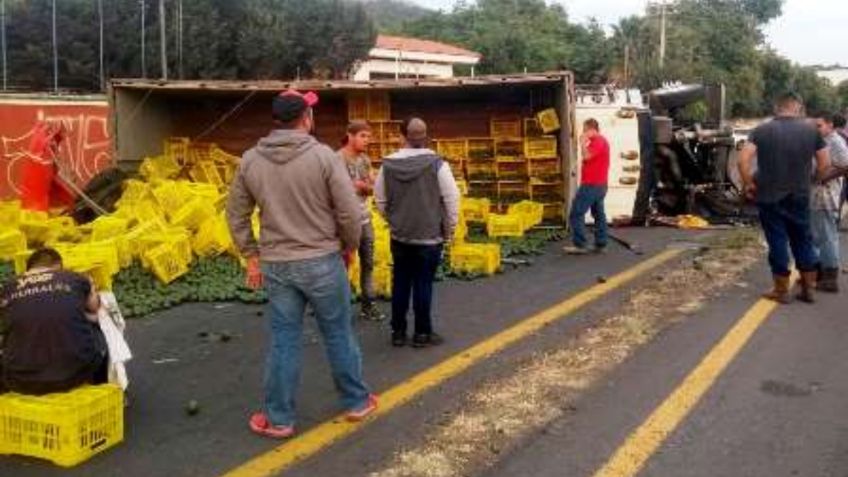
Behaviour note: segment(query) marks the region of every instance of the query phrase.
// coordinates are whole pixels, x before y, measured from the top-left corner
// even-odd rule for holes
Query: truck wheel
[[[85,194],[100,207],[108,212],[114,212],[116,203],[121,197],[123,190],[123,183],[127,178],[127,173],[117,168],[110,168],[101,172],[91,179],[83,190]],[[81,197],[77,197],[73,209],[72,216],[76,223],[81,224],[89,223],[98,217],[98,213]]]

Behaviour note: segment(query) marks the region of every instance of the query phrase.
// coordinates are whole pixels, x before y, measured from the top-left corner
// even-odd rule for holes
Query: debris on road
[[[369,477],[456,477],[474,474],[488,467],[524,437],[543,428],[551,421],[567,414],[580,394],[625,360],[639,347],[650,341],[661,331],[702,306],[712,296],[739,280],[748,269],[760,260],[762,250],[755,235],[747,231],[738,231],[712,240],[709,250],[700,252],[701,271],[687,266],[666,270],[663,280],[650,280],[641,288],[633,291],[619,314],[609,317],[596,326],[586,329],[564,348],[534,357],[508,377],[492,381],[473,391],[465,400],[460,409],[435,425],[417,447],[398,453],[382,470],[372,473]],[[675,287],[672,294],[669,289],[671,283]]]

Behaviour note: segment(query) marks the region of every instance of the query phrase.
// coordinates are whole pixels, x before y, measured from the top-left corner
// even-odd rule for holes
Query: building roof
[[[378,35],[376,42],[375,48],[423,53],[437,54],[478,58],[483,56],[479,53],[461,48],[457,46],[430,40],[384,35]]]

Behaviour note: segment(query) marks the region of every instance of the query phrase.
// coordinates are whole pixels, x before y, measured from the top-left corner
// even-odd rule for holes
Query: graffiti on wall
[[[30,103],[20,104],[10,103],[0,104],[0,187],[0,198],[5,199],[15,198],[19,195],[21,182],[20,171],[33,135],[36,124],[40,121],[62,121],[68,134],[61,146],[58,162],[62,171],[74,180],[77,186],[82,187],[95,175],[112,164],[112,151],[108,128],[108,106],[104,103],[69,105],[52,105],[46,101],[39,103]]]

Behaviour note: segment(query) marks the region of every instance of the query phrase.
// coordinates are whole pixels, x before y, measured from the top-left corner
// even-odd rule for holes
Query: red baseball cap
[[[319,100],[317,93],[311,91],[303,93],[293,89],[289,89],[274,97],[272,104],[272,115],[274,119],[284,122],[289,122],[299,118],[307,108],[312,107],[318,104]]]

